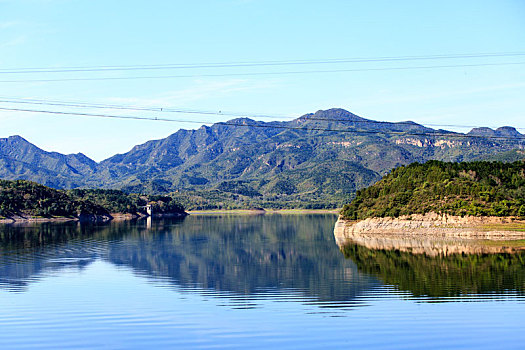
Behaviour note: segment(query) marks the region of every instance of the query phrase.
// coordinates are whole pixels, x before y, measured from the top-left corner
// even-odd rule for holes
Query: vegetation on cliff
[[[452,163],[437,161],[430,161],[424,164],[416,163],[399,167],[393,170],[377,183],[367,188],[357,191],[356,197],[351,203],[344,206],[342,212],[342,218],[354,220],[372,217],[398,217],[403,215],[418,214],[433,212],[461,216],[512,216],[525,217],[525,162],[521,161],[510,163],[478,161],[474,162]]]
[[[33,182],[22,180],[11,181],[7,180],[0,180],[0,217],[28,216],[33,217],[78,217],[82,215],[108,215],[112,213],[143,213],[147,204],[151,205],[156,213],[184,213],[184,207],[170,197],[164,196],[141,196],[134,194],[128,194],[117,190],[79,189],[67,191],[57,190]]]

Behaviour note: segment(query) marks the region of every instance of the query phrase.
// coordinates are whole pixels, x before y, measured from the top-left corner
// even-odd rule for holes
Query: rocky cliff
[[[415,215],[397,218],[371,218],[360,221],[351,221],[340,219],[335,223],[334,234],[337,243],[340,247],[350,244],[358,244],[371,249],[397,250],[420,254],[426,254],[430,256],[456,254],[506,253],[525,249],[525,244],[521,240],[525,239],[525,231],[513,230],[518,226],[525,227],[525,221],[516,221],[511,218],[489,217],[460,217],[430,213],[423,215]]]

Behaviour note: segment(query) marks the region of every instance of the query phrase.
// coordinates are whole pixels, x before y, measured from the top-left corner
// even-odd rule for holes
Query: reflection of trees
[[[48,261],[68,257],[86,258],[79,265],[101,258],[115,264],[132,268],[141,274],[154,279],[161,278],[180,288],[196,287],[246,295],[268,291],[288,292],[294,290],[321,301],[349,301],[378,282],[358,273],[354,264],[342,257],[334,242],[333,233],[334,215],[295,215],[225,216],[190,216],[183,220],[154,220],[149,231],[145,222],[115,222],[103,225],[43,224],[26,227],[3,226],[0,230],[0,274],[9,285],[26,283],[41,272],[65,266]]]
[[[517,291],[522,294],[525,290],[525,252],[520,252],[513,254],[454,254],[447,256],[430,257],[424,254],[413,254],[396,250],[380,250],[370,249],[360,245],[350,243],[340,248],[346,258],[350,258],[356,264],[360,271],[377,276],[386,283],[398,286],[402,290],[410,291],[414,296],[447,297],[458,296],[464,294],[477,294],[507,291]]]

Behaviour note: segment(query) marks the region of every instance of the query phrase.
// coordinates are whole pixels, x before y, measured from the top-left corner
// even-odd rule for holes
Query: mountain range
[[[492,158],[505,153],[507,158],[524,158],[525,136],[512,127],[502,127],[495,130],[488,128],[476,128],[465,134],[429,128],[413,122],[379,122],[363,118],[342,109],[328,109],[305,115],[290,121],[262,122],[243,117],[202,127],[195,130],[180,130],[161,140],[153,140],[134,147],[127,153],[115,155],[98,163],[81,153],[66,155],[41,149],[19,136],[0,139],[0,178],[32,180],[54,188],[115,188],[131,192],[160,194],[174,192],[189,203],[202,203],[204,207],[284,206],[289,207],[337,207],[348,201],[357,189],[370,185],[396,166],[433,159],[448,161],[462,161]]]

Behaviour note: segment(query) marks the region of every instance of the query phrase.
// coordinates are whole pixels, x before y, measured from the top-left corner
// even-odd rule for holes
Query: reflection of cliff
[[[475,254],[469,255],[459,254],[431,257],[424,254],[413,254],[396,250],[380,250],[370,249],[357,244],[348,244],[340,248],[345,257],[351,259],[358,267],[360,271],[376,276],[386,283],[397,286],[402,290],[410,291],[414,296],[449,297],[467,294],[477,294],[507,291],[517,291],[522,294],[525,290],[525,252],[510,254]]]
[[[358,273],[354,264],[342,257],[333,240],[333,230],[334,216],[305,215],[295,216],[268,215],[264,216],[190,216],[183,220],[153,220],[151,229],[147,229],[146,222],[114,222],[106,225],[48,224],[34,225],[26,228],[6,226],[0,228],[0,275],[3,279],[0,285],[24,285],[42,273],[54,269],[88,264],[95,259],[102,259],[118,265],[128,267],[153,280],[159,278],[179,288],[204,288],[222,292],[246,295],[270,291],[288,292],[292,290],[322,301],[348,301],[378,283],[374,279]]]

